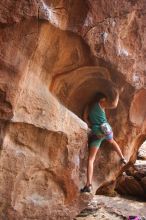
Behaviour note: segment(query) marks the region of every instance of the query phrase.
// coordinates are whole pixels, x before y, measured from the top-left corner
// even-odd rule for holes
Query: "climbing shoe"
[[[142,220],[142,218],[138,216],[130,216],[129,215],[128,220]]]
[[[88,186],[85,185],[80,191],[82,193],[88,192],[89,194],[92,190],[92,185],[91,184]]]
[[[121,162],[125,164],[126,165],[127,164],[127,160],[125,158],[121,158]]]

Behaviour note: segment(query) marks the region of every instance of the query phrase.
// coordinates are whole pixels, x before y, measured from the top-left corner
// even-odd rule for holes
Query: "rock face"
[[[146,163],[144,164],[135,165],[132,169],[132,167],[125,172],[125,175],[123,175],[119,178],[116,186],[116,190],[121,194],[125,195],[129,195],[141,198],[142,199],[146,199]]]
[[[0,213],[1,218],[18,219],[71,219],[84,208],[90,198],[80,195],[79,190],[85,179],[87,151],[87,125],[82,120],[82,114],[85,106],[97,91],[102,91],[107,95],[110,105],[118,95],[119,97],[119,104],[117,108],[109,111],[109,120],[113,128],[115,136],[125,156],[133,162],[136,158],[138,149],[146,138],[146,113],[145,102],[146,98],[145,81],[145,69],[144,62],[146,54],[146,30],[145,26],[146,12],[145,0],[135,1],[126,0],[118,1],[114,0],[96,1],[92,0],[85,1],[81,0],[67,1],[30,0],[26,1],[2,0],[0,4],[0,112],[0,145],[1,149],[0,160],[0,178],[1,182],[0,191],[1,206]],[[115,180],[121,170],[121,165],[118,157],[109,144],[104,143],[97,157],[94,180],[95,189],[101,187],[103,183]]]
[[[140,147],[138,153],[138,159],[142,160],[146,160],[146,140]]]

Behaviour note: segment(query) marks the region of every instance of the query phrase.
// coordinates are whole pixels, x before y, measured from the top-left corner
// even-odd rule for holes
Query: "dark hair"
[[[100,92],[97,92],[95,96],[95,100],[94,98],[95,102],[99,102],[101,99],[106,98],[107,98],[106,95]]]
[[[101,99],[106,98],[108,97],[103,93],[101,92],[97,92],[93,97],[90,102],[89,105],[89,109],[91,109],[93,105],[97,102],[98,103]]]

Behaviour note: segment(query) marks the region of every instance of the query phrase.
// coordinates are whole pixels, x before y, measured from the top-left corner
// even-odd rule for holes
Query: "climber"
[[[96,155],[101,144],[103,140],[105,140],[111,143],[112,143],[113,147],[120,157],[120,162],[126,164],[127,162],[123,155],[119,146],[115,140],[113,138],[113,132],[111,127],[107,120],[105,110],[107,108],[109,108],[109,106],[107,98],[103,93],[98,92],[96,95],[94,100],[86,107],[83,115],[83,119],[87,122],[88,126],[91,127],[91,134],[89,138],[89,148],[87,167],[87,180],[86,184],[81,190],[81,192],[91,192],[92,186],[93,166],[95,158]],[[118,103],[118,97],[113,104],[111,108],[116,108]]]

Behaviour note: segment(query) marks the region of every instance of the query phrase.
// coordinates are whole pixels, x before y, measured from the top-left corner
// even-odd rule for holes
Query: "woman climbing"
[[[115,140],[113,138],[113,132],[111,127],[107,120],[105,110],[107,108],[109,108],[107,97],[102,93],[98,92],[96,95],[94,100],[90,106],[86,107],[83,117],[89,126],[90,127],[91,125],[91,133],[89,141],[89,150],[87,166],[87,180],[86,184],[81,190],[81,192],[91,192],[92,187],[93,167],[96,155],[101,144],[103,140],[105,140],[111,143],[112,143],[113,146],[116,152],[117,152],[121,159],[120,159],[122,163],[126,164],[127,162],[123,155],[119,146]],[[118,97],[117,99],[112,107],[113,108],[117,107],[118,101]]]

